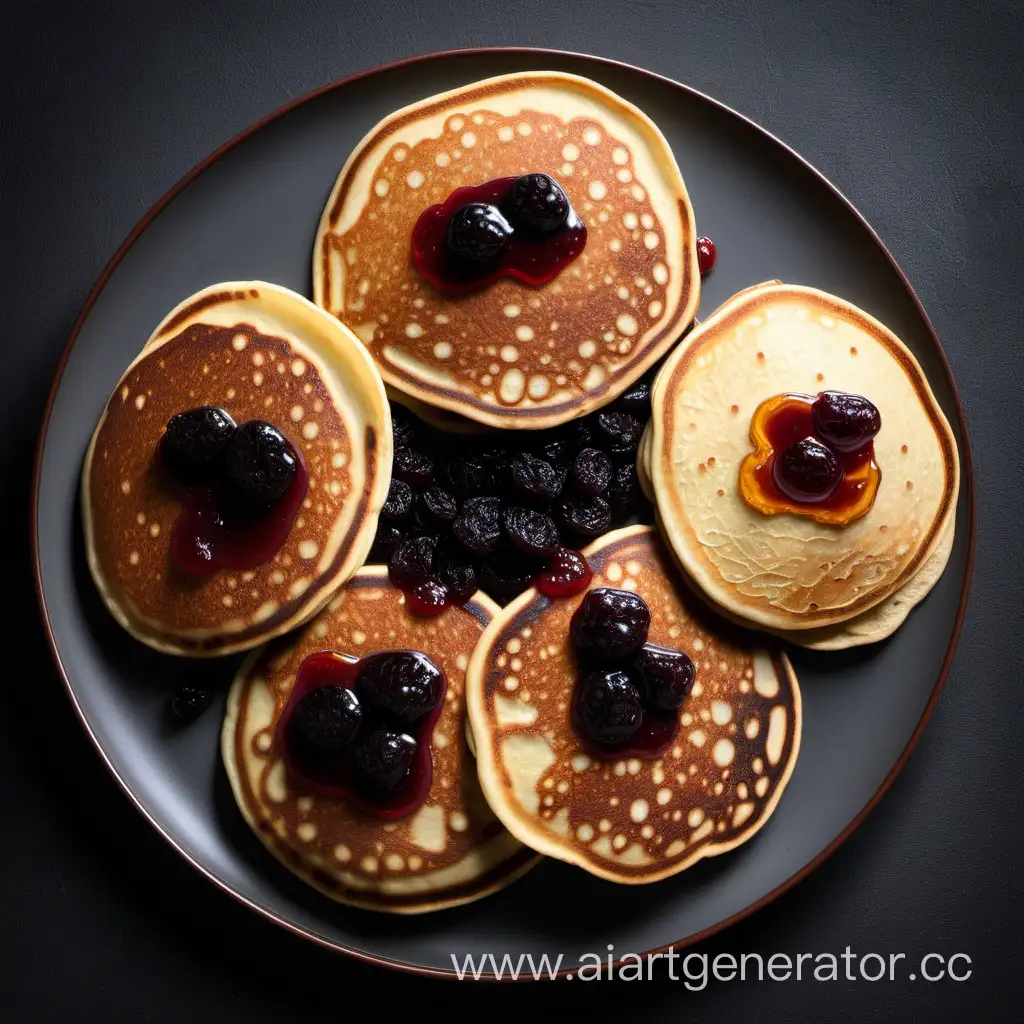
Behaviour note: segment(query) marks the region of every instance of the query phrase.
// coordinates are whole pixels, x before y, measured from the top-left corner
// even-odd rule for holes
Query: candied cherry
[[[688,696],[694,682],[695,670],[693,661],[685,652],[647,643],[640,650],[633,660],[633,667],[639,678],[645,700],[652,707],[665,711],[676,711]]]
[[[696,241],[697,250],[698,270],[701,275],[709,273],[714,267],[717,261],[717,248],[714,242],[708,236],[700,236]]]
[[[836,452],[854,452],[875,438],[881,427],[880,411],[869,400],[859,395],[833,391],[820,392],[812,406],[812,419],[816,437]]]
[[[385,793],[395,790],[408,777],[417,749],[416,739],[406,733],[383,727],[371,732],[356,744],[353,754],[358,781],[365,789]]]
[[[448,593],[445,587],[435,579],[428,579],[409,590],[406,595],[407,608],[414,614],[425,616],[431,616],[439,614],[448,606]]]
[[[484,203],[471,203],[460,208],[453,216],[449,224],[446,239],[447,250],[458,260],[480,265],[495,264],[500,258],[512,236],[512,227],[496,206]]]
[[[440,669],[424,653],[413,651],[388,651],[363,658],[354,689],[364,705],[386,712],[404,724],[412,724],[435,709],[444,692],[444,680]]]
[[[639,688],[628,673],[619,669],[604,668],[588,672],[577,681],[573,697],[572,714],[577,728],[593,741],[605,745],[619,745],[628,740],[639,728],[643,719],[643,706]]]
[[[169,469],[186,478],[195,478],[208,474],[219,465],[219,461],[237,428],[234,420],[225,410],[214,406],[202,406],[178,413],[169,420],[161,444],[161,457]]]
[[[275,505],[284,495],[295,478],[298,468],[297,456],[289,441],[276,427],[265,421],[253,420],[242,424],[234,431],[224,451],[224,466],[227,481],[237,497],[248,506],[264,509]]]
[[[601,661],[619,661],[628,658],[640,649],[646,641],[651,620],[650,611],[646,603],[635,593],[613,588],[597,588],[587,594],[572,617],[571,630],[576,650],[581,659],[591,663]]]
[[[810,503],[825,501],[833,495],[843,480],[843,472],[837,457],[833,451],[813,438],[805,438],[791,444],[775,456],[773,468],[773,478],[780,491],[792,501]]]
[[[348,746],[354,738],[363,718],[363,709],[355,691],[348,687],[337,685],[324,685],[308,691],[297,703],[289,723],[289,739],[306,754],[315,757],[331,756]]]
[[[516,224],[538,234],[546,234],[556,231],[564,225],[569,215],[570,204],[565,192],[554,179],[544,173],[530,173],[518,177],[513,184],[503,204],[510,220]]]
[[[567,597],[579,593],[588,586],[592,577],[592,572],[585,558],[580,552],[561,547],[552,557],[546,567],[538,576],[535,582],[538,589],[546,596],[553,598]]]

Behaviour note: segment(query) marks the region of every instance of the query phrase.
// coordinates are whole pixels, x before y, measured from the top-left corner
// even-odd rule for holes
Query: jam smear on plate
[[[402,650],[379,652],[357,660],[331,650],[312,653],[300,665],[295,683],[277,725],[276,740],[290,778],[301,791],[341,799],[368,815],[386,820],[408,816],[425,802],[431,787],[433,770],[430,743],[433,729],[443,708],[447,682],[443,672],[422,652]]]
[[[428,207],[420,216],[412,232],[412,260],[419,273],[435,287],[454,295],[478,291],[505,275],[536,287],[550,281],[582,252],[587,242],[587,229],[557,182],[546,175],[536,173],[496,178],[482,184],[457,188],[444,202]]]

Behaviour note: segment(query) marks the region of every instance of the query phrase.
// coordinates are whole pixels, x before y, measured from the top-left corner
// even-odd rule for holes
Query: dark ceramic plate
[[[618,954],[686,943],[721,928],[778,895],[818,863],[850,833],[897,775],[920,733],[946,676],[966,603],[973,535],[973,484],[963,415],[945,358],[916,296],[872,230],[831,185],[787,147],[733,111],[670,80],[596,58],[527,50],[488,50],[435,55],[361,74],[293,103],[221,148],[162,199],[117,252],[85,304],[55,380],[39,455],[34,515],[39,591],[56,657],[81,720],[113,774],[143,814],[197,869],[256,910],[309,938],[365,959],[422,972],[450,972],[453,952],[565,953],[567,961],[611,943]],[[118,378],[162,316],[185,296],[216,280],[267,279],[310,295],[311,246],[323,205],[347,153],[380,118],[411,101],[494,74],[524,69],[560,69],[593,77],[636,103],[657,121],[675,150],[697,214],[698,229],[716,239],[720,263],[703,284],[703,314],[743,287],[771,278],[816,286],[851,300],[891,327],[914,350],[958,436],[964,467],[953,556],[941,582],[890,641],[840,655],[793,653],[805,700],[804,744],[792,780],[773,818],[747,845],[653,886],[616,887],[556,862],[544,863],[506,891],[470,906],[412,919],[356,911],[334,904],[298,882],[266,854],[236,811],[218,755],[222,699],[237,659],[197,664],[158,655],[132,641],[105,612],[91,583],[82,552],[77,494],[81,464],[91,428]],[[220,701],[189,729],[171,730],[161,711],[173,679],[197,673],[219,686]]]

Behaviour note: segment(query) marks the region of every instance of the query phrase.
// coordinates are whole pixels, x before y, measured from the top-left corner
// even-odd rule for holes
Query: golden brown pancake
[[[793,770],[800,744],[802,716],[799,687],[785,654],[746,646],[750,637],[711,617],[676,580],[673,558],[651,527],[635,525],[606,535],[585,551],[595,576],[591,585],[635,590],[651,610],[650,641],[689,652],[697,668],[693,690],[680,710],[680,730],[673,746],[661,759],[591,760],[571,721],[570,702],[577,670],[570,648],[570,621],[583,596],[553,601],[529,590],[495,617],[473,655],[468,676],[468,706],[477,752],[480,780],[490,805],[513,834],[537,851],[572,863],[608,880],[634,884],[656,881],[746,842],[770,817]]]
[[[905,595],[919,601],[939,576],[949,554],[959,482],[959,463],[954,437],[917,361],[897,337],[875,319],[840,298],[802,286],[766,284],[740,292],[691,333],[662,366],[653,388],[650,433],[641,446],[641,475],[654,495],[663,532],[687,575],[708,599],[735,618],[812,646],[848,646],[880,638],[895,629],[909,610],[902,598],[887,609],[878,608],[917,578],[919,585]],[[873,447],[882,478],[868,513],[843,527],[786,512],[768,516],[746,504],[739,491],[740,466],[752,451],[751,418],[761,404],[775,396],[790,393],[815,394],[828,389],[866,396],[880,410],[882,426]]]
[[[324,212],[313,253],[314,300],[351,327],[368,347],[386,383],[424,402],[492,426],[533,429],[564,422],[611,401],[660,357],[692,320],[700,291],[693,213],[679,169],[665,138],[645,114],[596,82],[557,72],[524,72],[479,82],[423,101],[392,114],[369,133],[346,162]],[[559,180],[589,232],[585,251],[552,281],[536,288],[506,277],[471,295],[446,295],[420,277],[410,259],[411,233],[425,208],[443,201],[458,187],[539,170]]]
[[[419,913],[472,901],[507,885],[538,861],[535,855],[513,838],[493,815],[481,793],[464,731],[465,668],[471,651],[498,607],[480,593],[463,607],[452,606],[436,618],[408,614],[402,592],[390,585],[385,567],[361,569],[320,615],[297,635],[284,638],[249,657],[231,689],[221,740],[224,762],[241,812],[264,844],[291,871],[333,899],[356,906],[398,913]],[[275,729],[302,661],[311,653],[330,649],[355,657],[390,648],[425,652],[447,675],[446,703],[432,735],[433,781],[426,803],[409,817],[385,822],[358,812],[337,799],[306,794],[292,788],[276,744]]]
[[[220,655],[251,648],[308,620],[366,559],[390,481],[392,438],[390,415],[381,380],[363,347],[342,325],[296,293],[264,282],[235,282],[212,286],[186,300],[166,317],[116,386],[92,439],[83,470],[82,494],[88,561],[97,586],[112,615],[137,639],[163,652],[195,656]],[[288,536],[271,561],[248,570],[195,577],[182,572],[170,559],[170,537],[181,508],[181,499],[157,461],[156,450],[169,419],[183,410],[206,404],[224,407],[238,423],[257,418],[274,423],[303,455],[309,478],[308,493]]]

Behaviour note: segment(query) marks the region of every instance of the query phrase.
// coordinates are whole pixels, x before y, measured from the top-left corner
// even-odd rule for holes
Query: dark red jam
[[[587,227],[570,205],[563,223],[555,230],[537,231],[516,223],[515,211],[509,208],[509,195],[520,178],[510,176],[493,179],[480,185],[457,188],[444,202],[427,208],[418,219],[412,233],[412,258],[418,272],[433,285],[448,293],[469,293],[483,288],[502,277],[511,277],[533,286],[541,285],[551,280],[583,251],[587,237]],[[456,214],[471,204],[482,204],[497,211],[496,224],[484,225],[484,250],[479,260],[462,258],[451,250],[449,229]],[[502,243],[498,236],[504,232],[507,236]]]
[[[717,249],[715,244],[708,236],[700,236],[696,241],[697,250],[698,268],[701,275],[707,274],[715,267],[717,260]]]
[[[822,522],[843,526],[865,515],[872,505],[882,475],[875,461],[873,439],[881,425],[877,410],[863,397],[836,392],[825,392],[818,396],[790,393],[768,399],[755,411],[751,425],[751,439],[757,448],[740,466],[740,489],[742,497],[752,507],[766,514],[789,512],[808,515]]]
[[[277,726],[276,739],[292,783],[302,791],[342,800],[372,817],[394,820],[411,814],[426,801],[432,782],[431,734],[444,706],[447,683],[444,674],[423,653],[407,651],[381,652],[356,661],[331,650],[309,655],[300,666],[295,682]],[[319,689],[329,690],[321,701],[311,697],[312,710],[307,711],[303,700]]]
[[[190,574],[209,575],[221,570],[244,571],[269,562],[284,544],[305,498],[308,486],[307,470],[301,454],[295,449],[297,470],[283,497],[272,507],[255,515],[241,511],[233,512],[234,502],[220,482],[211,481],[185,484],[181,510],[173,528],[170,546],[171,558],[177,567]]]
[[[234,492],[224,476],[218,472],[191,476],[180,472],[177,466],[165,459],[162,442],[158,447],[159,460],[181,492],[182,507],[171,534],[170,552],[173,563],[184,572],[196,575],[210,575],[222,570],[241,571],[254,568],[271,560],[284,544],[305,498],[308,487],[308,475],[301,453],[289,443],[291,456],[294,461],[294,472],[281,497],[269,507],[251,504]]]
[[[557,551],[543,571],[536,577],[535,586],[545,596],[556,599],[574,596],[586,590],[592,580],[592,572],[584,556],[580,552],[570,549],[562,548]]]
[[[651,611],[635,592],[600,587],[587,593],[571,620],[571,635],[580,673],[574,686],[571,717],[588,753],[598,759],[620,759],[628,756],[651,760],[662,755],[674,741],[679,727],[679,711],[692,689],[696,667],[686,653],[647,642]]]

